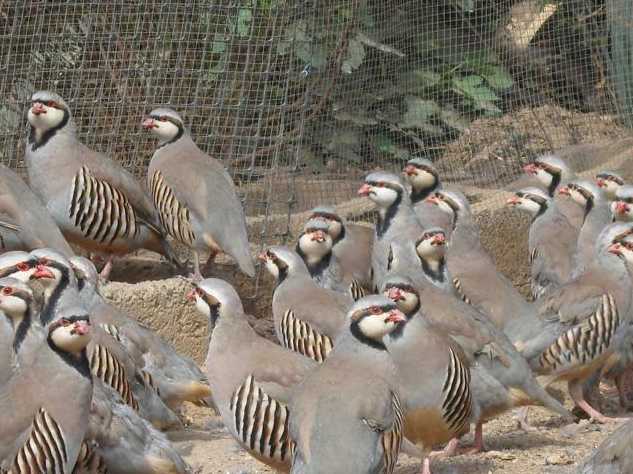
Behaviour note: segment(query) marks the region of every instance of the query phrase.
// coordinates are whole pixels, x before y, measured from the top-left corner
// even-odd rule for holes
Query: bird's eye
[[[40,258],[38,261],[39,264],[44,265],[48,265],[49,261],[47,258]]]
[[[386,185],[382,182],[380,182],[376,184],[376,186],[381,188],[385,186]]]
[[[165,122],[168,120],[166,116],[161,116],[159,119],[160,121]]]
[[[14,293],[14,289],[11,287],[4,287],[2,290],[2,294],[6,296],[10,296],[11,295]]]
[[[197,288],[196,287],[195,292],[199,297],[203,297],[204,293],[204,292],[201,288]]]
[[[53,107],[53,108],[57,107],[57,103],[56,102],[51,100],[52,101],[49,101],[45,104],[49,107]]]
[[[29,269],[29,265],[25,262],[21,262],[16,265],[16,267],[17,269],[22,272],[30,270]]]
[[[63,317],[60,321],[60,325],[66,327],[72,323],[67,319]]]
[[[374,315],[382,314],[381,313],[382,311],[380,307],[376,306],[373,306],[369,308],[370,313]]]

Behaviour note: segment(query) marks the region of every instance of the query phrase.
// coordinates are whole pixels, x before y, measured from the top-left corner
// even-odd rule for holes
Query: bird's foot
[[[458,438],[452,438],[443,450],[435,451],[431,451],[428,456],[430,458],[440,458],[451,457],[459,454],[459,442]]]
[[[427,457],[423,460],[420,472],[420,474],[432,474],[430,467],[430,459],[431,458]]]

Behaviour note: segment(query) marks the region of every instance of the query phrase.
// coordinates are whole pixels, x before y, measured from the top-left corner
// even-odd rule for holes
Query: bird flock
[[[54,92],[35,92],[27,114],[30,129],[25,154],[29,185],[7,167],[0,167],[0,465],[0,474],[122,473],[184,473],[192,471],[163,432],[183,428],[179,413],[184,402],[217,410],[231,436],[253,457],[279,471],[297,473],[393,473],[401,452],[421,459],[421,473],[430,474],[433,459],[484,450],[483,424],[514,408],[520,428],[530,429],[527,408],[538,404],[570,423],[581,413],[600,423],[620,420],[605,416],[591,399],[602,379],[614,380],[623,410],[632,404],[625,383],[633,362],[633,190],[616,172],[600,172],[593,181],[581,179],[556,155],[541,156],[523,168],[535,184],[516,191],[506,203],[531,217],[528,239],[532,299],[526,300],[498,269],[481,243],[479,229],[464,193],[443,184],[432,162],[418,157],[409,161],[400,175],[381,171],[368,173],[357,194],[374,202],[378,215],[374,228],[346,222],[331,206],[313,208],[294,246],[269,246],[257,257],[276,282],[271,300],[276,342],[258,335],[249,323],[237,291],[223,279],[203,277],[220,251],[231,256],[245,275],[255,276],[243,209],[230,176],[219,162],[197,148],[178,113],[165,107],[153,110],[141,125],[159,139],[143,186],[116,162],[80,143],[68,104]],[[210,323],[206,374],[133,316],[109,304],[99,287],[109,276],[116,257],[144,248],[163,255],[193,287],[186,296]],[[576,408],[572,414],[549,389],[554,382],[564,382]],[[172,250],[174,240],[191,250],[191,268]],[[459,439],[473,429],[474,443],[467,447]],[[104,266],[99,274],[93,261],[101,260]],[[209,255],[203,268],[198,260]]]

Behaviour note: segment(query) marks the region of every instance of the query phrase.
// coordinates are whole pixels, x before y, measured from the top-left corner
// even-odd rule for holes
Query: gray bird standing
[[[598,186],[602,189],[606,197],[610,201],[614,201],[616,197],[616,193],[621,186],[625,185],[625,182],[621,175],[613,171],[602,171],[595,176],[595,181]]]
[[[290,405],[290,434],[296,444],[291,473],[297,474],[336,473],[365,474],[392,473],[396,464],[402,441],[403,421],[402,409],[396,390],[397,384],[395,366],[383,342],[383,337],[391,332],[406,319],[393,302],[384,296],[373,295],[362,298],[353,305],[347,316],[346,326],[336,340],[335,348],[325,362],[298,386]]]
[[[320,287],[313,281],[305,264],[296,252],[281,246],[271,246],[259,257],[276,280],[276,286],[274,290],[272,307],[276,335],[282,346],[311,358],[318,362],[324,361],[332,348],[334,339],[345,324],[346,314],[351,304],[351,299],[346,295]]]
[[[622,185],[616,192],[615,198],[610,206],[614,222],[615,221],[628,222],[633,221],[633,185]]]
[[[43,247],[52,248],[68,257],[74,254],[49,212],[39,199],[24,182],[19,175],[0,163],[0,247],[3,251],[12,250],[32,250]]]
[[[165,240],[163,229],[150,199],[134,177],[120,165],[101,153],[95,152],[79,141],[70,109],[61,97],[51,92],[42,91],[34,93],[28,115],[30,127],[25,156],[30,186],[34,193],[40,197],[68,241],[76,244],[91,252],[107,254],[108,258],[102,273],[106,279],[111,269],[113,256],[125,254],[143,248],[162,254],[177,262],[169,245]]]
[[[206,366],[215,401],[218,406],[226,427],[239,444],[257,459],[281,471],[288,472],[294,449],[294,444],[288,432],[289,413],[288,408],[291,392],[318,364],[301,355],[283,348],[257,335],[248,322],[239,297],[231,285],[219,279],[211,278],[200,281],[187,297],[194,301],[201,314],[208,318],[211,335],[206,362]]]
[[[450,218],[430,203],[426,201],[426,198],[443,187],[440,180],[439,173],[430,160],[422,158],[414,158],[409,160],[403,170],[403,174],[411,187],[410,199],[416,214],[421,224],[425,228],[438,227],[444,230],[448,230],[451,223]]]
[[[243,272],[252,277],[255,271],[250,251],[244,212],[233,181],[220,162],[201,151],[185,129],[182,119],[175,111],[164,107],[152,111],[147,119],[143,120],[143,126],[159,138],[159,146],[153,154],[148,170],[147,181],[162,223],[172,237],[190,248],[193,252],[195,277],[201,278],[198,259],[201,252],[211,252],[206,266],[211,264],[218,252],[226,252],[234,258]]]

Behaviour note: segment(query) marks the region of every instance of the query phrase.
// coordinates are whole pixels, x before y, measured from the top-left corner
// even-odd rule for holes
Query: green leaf
[[[418,86],[425,88],[429,88],[433,87],[437,85],[441,82],[442,78],[441,74],[431,70],[425,69],[417,69],[412,72],[412,76]]]
[[[504,90],[512,87],[514,82],[512,76],[508,73],[506,69],[501,66],[495,65],[489,65],[484,68],[482,68],[481,73],[486,80],[489,86],[497,90]]]
[[[501,109],[497,107],[494,103],[487,101],[481,100],[483,101],[478,101],[474,103],[475,108],[484,112],[488,116],[497,116],[502,114]]]
[[[213,42],[212,43],[212,53],[216,54],[220,54],[225,52],[227,48],[227,40],[224,34],[220,33],[215,33]]]
[[[470,120],[466,117],[462,115],[455,110],[450,106],[441,110],[439,116],[442,122],[451,128],[463,132],[470,126]]]
[[[462,10],[468,13],[473,13],[475,10],[475,0],[453,0],[453,4]]]
[[[384,134],[380,134],[375,138],[375,142],[377,150],[382,153],[389,156],[402,161],[407,161],[410,157],[410,152],[406,149],[397,146],[394,142],[389,136]]]
[[[453,90],[462,95],[476,102],[487,101],[495,101],[500,99],[490,88],[482,84],[484,79],[480,76],[475,75],[471,75],[463,78],[454,77],[452,80],[453,84]]]
[[[435,101],[422,99],[414,96],[408,96],[405,98],[406,106],[406,111],[402,117],[399,126],[404,129],[417,128],[433,133],[438,133],[438,128],[430,123],[430,120],[440,111],[440,107]]]
[[[250,32],[250,28],[252,20],[252,11],[247,8],[241,8],[238,12],[236,29],[239,36],[242,37],[248,37]]]
[[[362,63],[366,55],[365,49],[362,43],[358,39],[354,38],[349,41],[347,53],[345,59],[341,66],[341,71],[347,74],[351,74],[353,70],[357,69]]]

